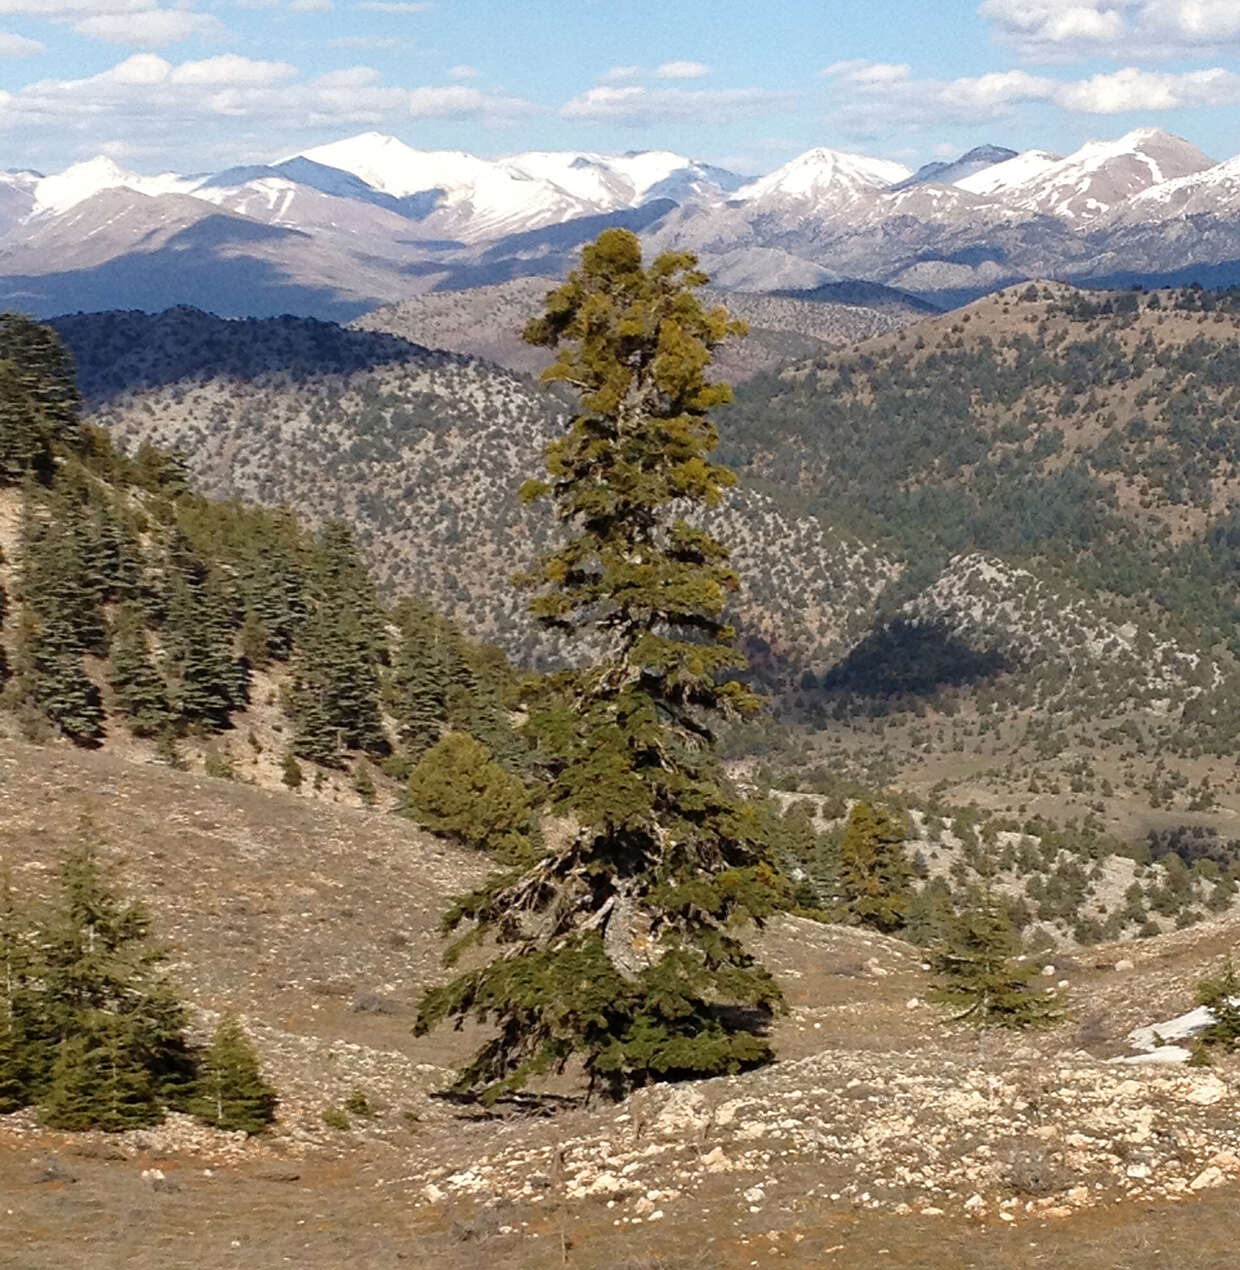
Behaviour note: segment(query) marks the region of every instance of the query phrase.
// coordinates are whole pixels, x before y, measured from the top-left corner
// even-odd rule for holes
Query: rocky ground
[[[679,1268],[734,1265],[1061,1266],[1230,1265],[1240,1222],[1233,1212],[1240,1170],[1239,1067],[1227,1059],[1208,1069],[1115,1061],[1131,1055],[1127,1031],[1189,1007],[1195,980],[1235,943],[1240,926],[1228,919],[1131,945],[1104,947],[1047,965],[1047,984],[1064,984],[1072,1012],[1053,1032],[995,1038],[946,1024],[916,948],[880,936],[784,918],[754,939],[787,993],[790,1013],[774,1025],[780,1063],[743,1076],[642,1091],[623,1104],[479,1115],[433,1097],[473,1038],[448,1032],[415,1041],[409,1034],[413,999],[439,971],[434,922],[445,895],[477,875],[479,863],[387,816],[76,751],[0,742],[0,848],[22,888],[45,893],[56,848],[76,836],[84,812],[132,891],[147,896],[175,953],[175,973],[204,1031],[222,1009],[240,1011],[283,1098],[279,1127],[263,1141],[213,1132],[177,1115],[155,1129],[115,1137],[47,1133],[26,1113],[0,1119],[0,1266],[116,1265],[154,1267],[395,1265]],[[322,1117],[360,1091],[371,1109],[334,1129]]]

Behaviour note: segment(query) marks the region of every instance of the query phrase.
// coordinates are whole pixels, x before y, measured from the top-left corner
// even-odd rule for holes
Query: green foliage
[[[350,1121],[348,1115],[341,1107],[329,1106],[321,1114],[321,1119],[326,1126],[333,1129],[344,1131],[350,1129]]]
[[[423,754],[408,779],[405,805],[408,812],[423,827],[493,854],[497,860],[513,865],[529,854],[531,810],[530,798],[521,781],[494,762],[484,744],[467,734],[450,732]]]
[[[118,1132],[159,1122],[164,1117],[153,1080],[145,1067],[138,1039],[126,1021],[107,1014],[81,1017],[82,1030],[61,1040],[41,1109],[42,1122],[50,1127],[73,1131],[98,1130]]]
[[[170,541],[165,569],[165,616],[163,638],[165,653],[173,678],[173,694],[179,714],[187,721],[213,728],[227,727],[231,712],[244,704],[247,692],[246,674],[234,651],[233,612],[229,588],[222,570],[205,559],[179,525]]]
[[[364,805],[373,806],[376,800],[377,793],[371,768],[367,762],[360,762],[354,773],[353,786],[354,790],[359,796]]]
[[[33,1100],[40,1072],[35,1048],[39,1032],[36,987],[37,947],[28,919],[16,907],[10,876],[6,869],[0,879],[0,1114],[7,1114],[28,1105]]]
[[[739,584],[723,545],[682,519],[684,507],[714,506],[736,477],[709,458],[718,441],[707,412],[730,398],[729,388],[704,376],[714,347],[741,328],[721,309],[705,311],[694,293],[705,280],[691,256],[667,254],[645,267],[634,235],[609,229],[583,251],[581,265],[548,299],[545,314],[528,325],[525,338],[558,354],[543,379],[568,384],[579,396],[581,410],[547,452],[549,482],[526,485],[524,499],[550,498],[564,539],[524,580],[540,590],[530,607],[546,626],[563,631],[597,654],[595,663],[559,672],[529,689],[527,733],[548,779],[549,807],[577,828],[539,858],[456,900],[444,924],[473,923],[464,943],[490,936],[507,947],[496,959],[423,996],[417,1029],[472,1016],[495,1032],[456,1079],[456,1090],[490,1100],[579,1060],[589,1085],[616,1094],[648,1080],[728,1072],[770,1060],[770,1046],[755,1023],[782,1001],[774,981],[744,950],[731,927],[746,918],[760,919],[788,897],[779,876],[763,860],[759,817],[724,786],[715,763],[711,722],[756,708],[754,697],[729,674],[744,665],[721,610]]]
[[[46,483],[52,476],[54,455],[60,447],[73,446],[78,438],[80,401],[71,360],[53,329],[16,312],[0,313],[0,483],[15,482],[29,474]]]
[[[188,1108],[192,1113],[214,1127],[253,1135],[264,1132],[274,1120],[278,1099],[275,1091],[262,1077],[258,1055],[235,1016],[225,1015],[216,1028],[211,1045],[203,1057]]]
[[[1032,962],[1019,959],[1020,941],[1009,919],[989,890],[975,892],[961,910],[946,936],[930,953],[930,962],[940,981],[934,997],[959,1011],[953,1021],[967,1021],[974,1025],[1019,1028],[1050,1025],[1063,1016],[1062,1002],[1057,992],[1037,990],[1038,967]]]
[[[292,752],[287,752],[282,761],[281,779],[287,788],[294,791],[300,789],[303,781],[303,774],[301,766]]]
[[[161,969],[166,954],[149,939],[149,918],[141,905],[124,900],[109,884],[94,846],[88,842],[67,852],[61,861],[58,898],[46,917],[37,918],[16,908],[7,882],[0,900],[0,1106],[6,1111],[38,1103],[44,1122],[56,1128],[116,1131],[158,1121],[167,1105],[182,1106],[194,1076],[195,1057],[184,1036],[185,1015]]]
[[[343,1110],[348,1114],[362,1118],[373,1118],[378,1114],[376,1109],[363,1089],[359,1087],[352,1090],[343,1104]]]
[[[773,808],[764,834],[771,857],[794,883],[793,898],[798,908],[821,914],[831,912],[839,898],[840,876],[840,835],[838,831],[819,832],[814,825],[813,814],[814,804],[807,800],[796,800],[789,803],[781,817]]]
[[[319,535],[310,582],[312,599],[309,613],[297,632],[294,650],[294,674],[289,700],[295,727],[293,749],[298,756],[328,765],[339,765],[346,749],[381,755],[388,751],[379,710],[379,663],[387,648],[384,625],[370,576],[361,562],[348,529],[338,522],[330,522]]]
[[[905,834],[902,822],[890,813],[865,801],[859,801],[852,807],[840,846],[839,883],[842,913],[849,919],[887,933],[897,932],[904,925],[910,908],[913,868],[904,847]]]
[[[1196,998],[1198,1004],[1208,1007],[1214,1016],[1213,1020],[1199,1036],[1204,1045],[1215,1045],[1234,1050],[1240,1042],[1240,980],[1231,957],[1227,955],[1216,973],[1201,980],[1197,985]]]
[[[110,642],[108,676],[118,709],[125,715],[130,730],[137,736],[148,737],[157,735],[172,725],[174,717],[165,681],[153,662],[148,645],[146,631],[139,614],[131,608],[122,608],[117,613]]]

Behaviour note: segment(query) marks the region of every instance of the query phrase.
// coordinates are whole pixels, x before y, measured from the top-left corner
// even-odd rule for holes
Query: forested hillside
[[[506,764],[521,765],[507,709],[516,674],[498,650],[472,642],[422,600],[407,595],[384,602],[347,524],[332,519],[309,531],[291,511],[207,500],[190,491],[184,462],[176,455],[145,444],[129,458],[99,427],[82,421],[72,365],[49,329],[7,314],[0,327],[5,415],[0,467],[0,727],[37,742],[61,735],[88,747],[103,743],[178,766],[205,763],[207,772],[375,801],[377,785],[396,788],[424,752],[454,728],[480,738]]]
[[[1194,814],[1224,831],[1227,770],[1237,737],[1233,494],[1237,477],[1230,438],[1237,403],[1232,300],[1196,291],[1107,296],[1049,284],[1016,287],[964,309],[751,380],[720,415],[723,452],[743,481],[706,522],[731,548],[744,585],[734,607],[756,680],[773,696],[774,720],[740,729],[729,743],[734,756],[781,752],[788,761],[828,762],[871,784],[895,777],[1017,813],[1026,806],[1058,818],[1064,811],[1139,838]],[[470,357],[427,351],[396,336],[292,319],[228,323],[189,309],[156,316],[100,313],[57,322],[80,365],[89,416],[128,449],[147,443],[181,450],[193,478],[214,494],[292,505],[315,522],[349,522],[386,598],[409,588],[525,665],[562,654],[533,628],[509,579],[546,543],[546,524],[519,506],[514,493],[562,416],[559,400],[527,379]]]
[[[128,449],[147,443],[180,450],[198,486],[213,495],[292,505],[314,522],[337,517],[351,524],[386,596],[412,588],[477,635],[498,642],[520,662],[557,655],[557,648],[535,630],[509,581],[547,541],[547,521],[521,507],[516,496],[522,480],[538,471],[540,453],[564,415],[561,401],[522,376],[462,355],[430,351],[388,334],[356,331],[299,318],[230,322],[182,308],[155,316],[132,313],[78,315],[55,323],[77,362],[90,418]],[[830,658],[866,629],[876,596],[895,569],[886,555],[750,488],[740,489],[711,515],[736,550],[749,583],[738,609],[748,632],[819,663]]]
[[[750,327],[745,340],[731,342],[716,355],[713,373],[734,384],[763,370],[773,370],[793,360],[809,358],[831,349],[895,330],[926,315],[932,307],[890,288],[862,283],[827,286],[811,292],[779,294],[705,291],[706,300],[724,304]],[[360,317],[350,324],[354,329],[380,331],[435,348],[446,348],[481,357],[513,370],[537,374],[550,362],[546,354],[521,340],[522,326],[554,285],[553,279],[534,277],[464,290],[432,292],[412,297]]]

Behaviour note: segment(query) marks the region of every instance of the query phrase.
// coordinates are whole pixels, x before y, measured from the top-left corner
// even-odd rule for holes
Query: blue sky
[[[102,152],[139,171],[196,170],[267,159],[368,129],[391,133],[414,145],[495,155],[535,148],[616,150],[669,148],[750,173],[765,172],[805,149],[823,144],[918,163],[986,142],[1069,151],[1085,141],[1149,123],[1183,135],[1216,158],[1240,151],[1240,0],[642,0],[101,0],[0,0],[0,166],[53,170]]]

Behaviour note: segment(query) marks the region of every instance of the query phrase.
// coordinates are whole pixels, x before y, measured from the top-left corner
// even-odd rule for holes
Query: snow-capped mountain
[[[983,145],[970,150],[957,159],[950,161],[935,161],[924,165],[910,176],[892,185],[893,191],[925,184],[954,185],[977,173],[1017,157],[1017,152],[1003,147],[992,145]]]
[[[800,211],[818,210],[836,212],[873,196],[908,178],[911,174],[909,169],[895,162],[818,147],[801,155],[766,176],[741,186],[733,195],[736,201],[761,207],[775,206]]]
[[[270,164],[250,164],[198,175],[135,173],[102,156],[47,176],[32,172],[0,172],[0,306],[17,305],[42,314],[86,306],[87,298],[106,293],[114,305],[201,301],[203,293],[227,298],[229,312],[280,311],[341,316],[431,289],[455,289],[522,276],[556,277],[571,265],[581,245],[610,224],[640,232],[651,250],[693,250],[720,286],[751,290],[806,287],[850,278],[899,287],[947,304],[1025,277],[1189,276],[1198,264],[1214,279],[1240,278],[1240,157],[1217,165],[1185,140],[1154,129],[1137,129],[1114,141],[1090,141],[1072,155],[988,146],[916,170],[884,159],[818,147],[752,180],[668,150],[611,155],[587,151],[527,151],[494,160],[456,151],[421,150],[374,132],[319,145]]]
[[[741,185],[742,178],[671,152],[655,151],[613,156],[587,152],[528,152],[490,161],[461,152],[419,151],[396,139],[372,132],[304,151],[299,157],[354,174],[377,190],[400,199],[420,197],[428,201],[426,232],[473,241],[537,229],[585,216],[604,214],[659,199],[714,198]]]
[[[1117,209],[1115,220],[1120,223],[1159,223],[1174,219],[1202,216],[1240,216],[1240,155],[1216,165],[1173,180],[1166,181],[1140,192]]]
[[[105,190],[122,188],[151,196],[190,192],[195,182],[171,172],[150,177],[123,170],[110,158],[98,156],[90,160],[73,165],[60,173],[40,179],[34,184],[32,209],[35,213],[56,214],[61,213]]]
[[[1044,150],[1032,149],[1017,154],[1008,159],[999,161],[955,182],[957,187],[971,193],[982,195],[1002,195],[1006,190],[1023,188],[1063,161],[1062,157]]]
[[[1137,129],[1114,141],[1091,141],[1066,158],[1046,166],[1023,182],[1003,184],[1001,191],[1004,203],[1013,209],[1051,215],[1073,222],[1099,217],[1146,189],[1211,168],[1215,162],[1184,140],[1156,129]],[[987,175],[985,170],[961,184],[976,193]]]

